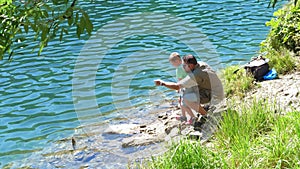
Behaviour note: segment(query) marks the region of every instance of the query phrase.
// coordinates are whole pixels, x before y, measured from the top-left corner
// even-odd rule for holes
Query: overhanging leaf
[[[44,42],[41,42],[38,54],[39,57],[45,45]]]
[[[49,32],[49,30],[47,26],[45,24],[42,28],[41,41],[44,41],[46,38]]]
[[[68,18],[68,25],[71,26],[73,22],[73,18],[71,17],[72,18]]]
[[[28,33],[28,24],[26,23],[25,22],[24,27],[25,33]]]
[[[59,40],[62,41],[63,35],[63,31],[61,30],[60,36]]]

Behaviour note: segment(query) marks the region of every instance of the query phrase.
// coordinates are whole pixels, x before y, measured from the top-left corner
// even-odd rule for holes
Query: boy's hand
[[[161,86],[163,82],[162,80],[158,79],[159,80],[154,80],[156,86]]]

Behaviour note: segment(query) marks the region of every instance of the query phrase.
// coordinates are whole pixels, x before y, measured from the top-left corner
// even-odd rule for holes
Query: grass
[[[280,74],[285,74],[292,71],[298,67],[298,65],[295,58],[291,52],[290,52],[285,48],[284,48],[279,51],[277,51],[273,49],[267,48],[269,49],[263,49],[268,52],[267,53],[265,57],[269,59],[270,60],[269,63],[270,68],[275,68],[276,71]]]
[[[228,109],[224,116],[219,128],[211,141],[214,147],[207,147],[196,141],[188,140],[183,140],[179,143],[174,143],[168,152],[161,156],[154,157],[145,164],[139,168],[171,169],[206,168],[204,169],[225,168],[234,169],[238,168],[242,169],[255,168],[253,169],[270,168],[300,168],[300,112],[291,112],[285,115],[274,113],[275,107],[265,101],[253,101],[252,105],[240,105],[239,110],[235,109]]]
[[[222,74],[225,93],[226,97],[232,96],[236,96],[243,97],[247,91],[255,87],[253,83],[255,79],[251,76],[246,75],[246,72],[244,68],[240,68],[239,66],[232,66],[225,68],[223,71],[223,76]]]

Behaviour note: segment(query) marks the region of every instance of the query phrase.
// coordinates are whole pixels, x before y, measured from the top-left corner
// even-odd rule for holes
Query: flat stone
[[[151,134],[141,133],[143,134],[138,134],[131,137],[125,138],[122,141],[122,146],[123,148],[127,147],[138,146],[144,146],[164,141],[164,138],[161,138],[155,135]]]
[[[119,124],[117,125],[110,125],[104,132],[104,133],[109,134],[134,134],[139,132],[139,125],[135,124]]]

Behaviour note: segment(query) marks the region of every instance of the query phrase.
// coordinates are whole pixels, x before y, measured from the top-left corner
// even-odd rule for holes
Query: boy
[[[182,61],[179,54],[180,53],[174,52],[169,56],[169,61],[176,69],[176,77],[178,81],[179,81],[186,77],[187,75],[187,74],[183,68],[182,65]],[[181,108],[182,112],[182,116],[176,117],[177,120],[186,121],[185,124],[192,124],[192,118],[195,117],[192,111],[189,107],[182,105],[182,96],[180,96],[179,100],[179,104]],[[187,121],[186,112],[188,113],[190,117],[191,117],[189,121]],[[179,90],[178,92],[180,92]]]

